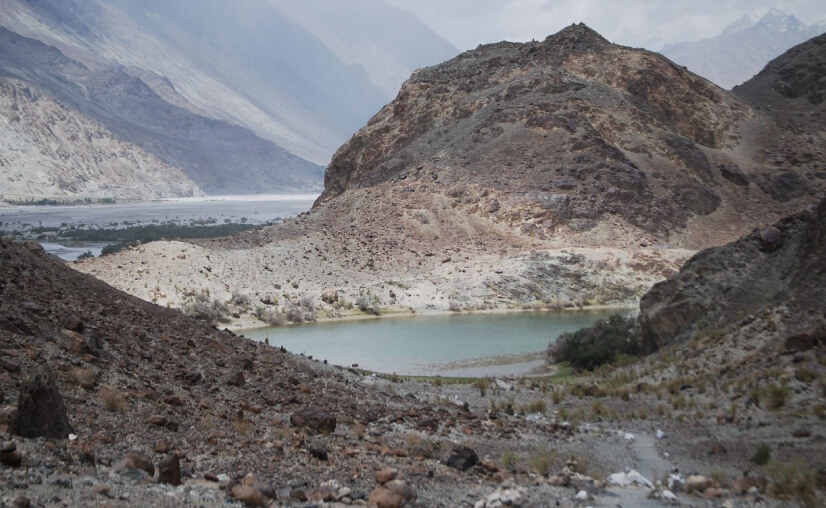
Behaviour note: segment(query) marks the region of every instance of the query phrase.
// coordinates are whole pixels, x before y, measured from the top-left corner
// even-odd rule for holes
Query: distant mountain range
[[[121,141],[144,150],[168,166],[181,169],[195,186],[209,193],[236,192],[263,192],[320,189],[323,169],[335,149],[395,94],[401,82],[417,67],[439,62],[459,52],[410,15],[376,0],[349,1],[345,8],[333,0],[316,0],[298,3],[278,0],[240,0],[232,3],[218,0],[3,0],[0,12],[0,75],[15,80],[0,91],[28,86],[57,100],[60,105],[99,125]],[[35,189],[16,167],[0,167],[0,194]],[[94,148],[81,143],[75,147],[95,161]],[[2,153],[12,150],[0,142]]]
[[[755,14],[747,15],[729,26],[718,36],[698,41],[666,45],[662,51],[665,56],[677,63],[727,89],[731,88],[746,81],[758,73],[768,62],[790,48],[826,31],[826,22],[820,22],[807,26],[795,17],[772,8],[763,15]]]

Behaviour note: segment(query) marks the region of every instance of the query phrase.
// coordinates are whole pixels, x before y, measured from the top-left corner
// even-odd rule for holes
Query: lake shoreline
[[[637,310],[639,303],[634,304],[604,304],[588,305],[581,307],[542,308],[519,308],[485,309],[454,311],[446,310],[406,311],[393,311],[378,315],[361,313],[335,317],[321,317],[313,321],[270,326],[263,325],[255,326],[243,326],[251,321],[247,319],[233,320],[225,325],[224,329],[240,336],[245,332],[269,328],[274,329],[293,328],[323,324],[389,319],[394,319],[441,316],[490,315],[501,315],[525,313],[576,312],[580,311],[627,310]],[[229,326],[236,326],[234,329]]]

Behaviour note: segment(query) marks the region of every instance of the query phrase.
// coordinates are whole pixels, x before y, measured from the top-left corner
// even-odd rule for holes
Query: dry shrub
[[[100,389],[98,394],[105,410],[109,412],[116,412],[120,414],[127,414],[128,406],[125,398],[122,394],[110,387],[106,386],[102,386]]]
[[[68,374],[69,378],[77,384],[84,388],[89,389],[95,385],[97,379],[97,375],[95,371],[91,369],[87,369],[80,367],[73,367]]]

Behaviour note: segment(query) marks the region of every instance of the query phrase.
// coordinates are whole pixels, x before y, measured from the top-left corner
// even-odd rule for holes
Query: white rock
[[[630,433],[625,433],[624,435],[624,439],[629,442],[633,442],[636,439],[634,434]]]
[[[653,489],[654,487],[653,483],[637,471],[636,470],[632,470],[628,472],[628,477],[631,481],[633,483]]]
[[[623,472],[615,473],[609,476],[607,480],[608,484],[622,487],[626,487],[634,484],[654,489],[653,483],[635,470],[631,470],[627,473]]]
[[[678,474],[670,474],[666,483],[668,490],[672,491],[677,492],[681,491],[685,489],[685,480]]]
[[[219,487],[224,488],[229,485],[230,481],[230,477],[227,475],[222,473],[222,474],[217,475],[219,486]]]
[[[658,439],[662,439],[666,437],[666,436],[665,432],[660,429],[657,429],[656,432],[656,438]]]
[[[664,490],[662,493],[662,498],[667,501],[671,501],[673,502],[677,501],[677,497],[674,493],[669,490]]]
[[[474,508],[485,508],[486,506],[486,504],[484,500],[479,500],[474,504]]]
[[[583,490],[581,490],[576,494],[575,499],[580,501],[584,501],[588,500],[588,495],[587,491]]]
[[[69,441],[76,441],[78,438],[79,437],[75,434],[70,433],[68,436]]]

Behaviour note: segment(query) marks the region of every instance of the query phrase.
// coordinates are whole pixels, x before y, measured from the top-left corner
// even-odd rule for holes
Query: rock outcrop
[[[21,387],[18,401],[16,418],[11,424],[9,429],[11,433],[26,437],[46,437],[64,439],[72,432],[72,427],[68,420],[63,400],[50,369],[47,365],[41,365],[34,371],[30,377]]]
[[[782,308],[788,328],[784,333],[788,336],[786,349],[810,348],[817,344],[826,329],[826,317],[823,313],[822,303],[826,297],[826,198],[817,207],[786,218],[771,226],[756,229],[750,234],[730,244],[701,251],[688,261],[676,276],[657,284],[641,299],[639,323],[646,350],[650,351],[700,335],[718,335],[729,332],[753,321],[756,316]]]

